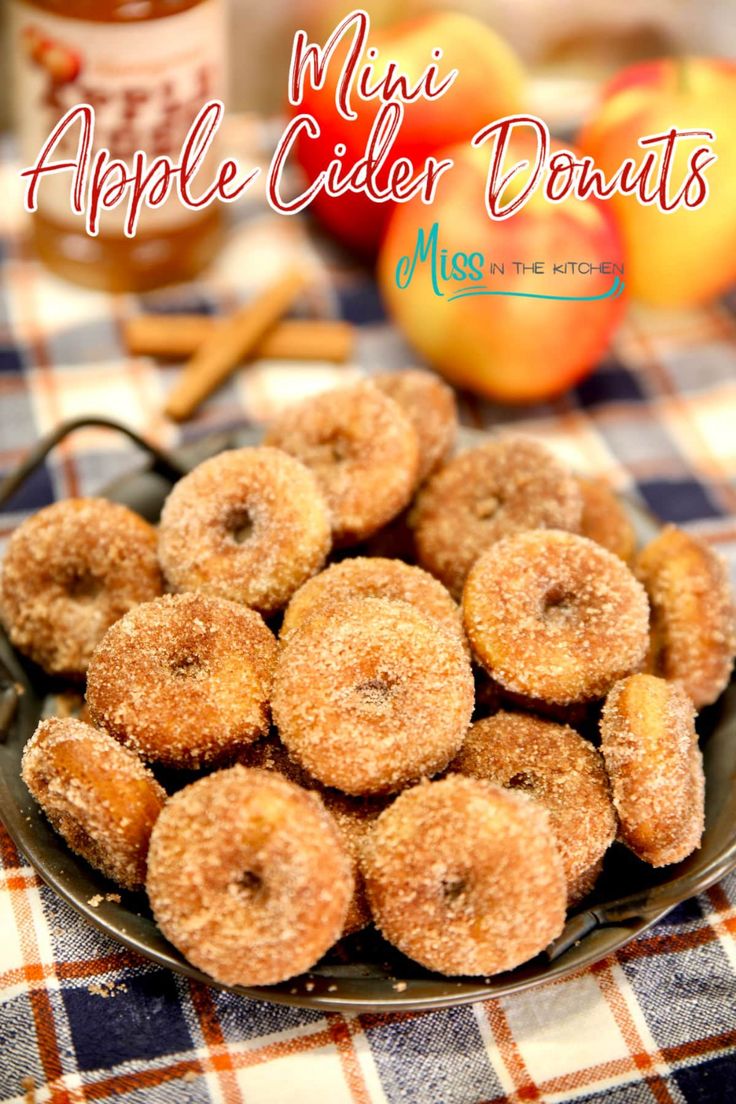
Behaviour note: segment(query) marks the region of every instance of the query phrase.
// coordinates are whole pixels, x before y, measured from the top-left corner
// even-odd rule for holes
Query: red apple
[[[414,82],[434,59],[431,51],[438,46],[443,52],[438,64],[441,76],[456,67],[460,72],[453,85],[437,100],[421,99],[406,105],[403,123],[380,181],[398,157],[410,157],[419,171],[427,157],[442,147],[464,141],[489,122],[519,109],[523,82],[521,66],[511,49],[489,28],[472,18],[456,13],[439,13],[371,33],[367,46],[378,49],[377,59],[362,58],[373,65],[373,84],[383,75],[390,60],[396,62],[400,70]],[[336,143],[347,147],[342,162],[349,166],[362,157],[380,102],[352,99],[358,118],[348,122],[339,115],[335,105],[336,88],[347,45],[331,61],[323,89],[315,90],[305,81],[303,101],[292,109],[293,114],[309,113],[317,120],[321,132],[318,138],[301,137],[297,144],[297,158],[309,181],[313,181],[333,158]],[[375,255],[392,203],[376,203],[362,193],[329,198],[320,192],[310,208],[340,241],[368,257]]]
[[[622,264],[622,246],[613,218],[602,202],[571,198],[559,204],[550,203],[538,189],[521,209],[503,222],[489,219],[484,203],[488,154],[464,146],[442,152],[456,161],[443,180],[431,208],[415,200],[394,207],[379,257],[379,283],[392,316],[418,351],[453,383],[505,403],[534,402],[559,394],[589,372],[604,352],[622,313],[622,299],[616,295],[595,300],[529,298],[525,295],[604,296],[617,278],[613,266]],[[428,230],[436,222],[438,250],[446,250],[446,271],[451,271],[453,255],[482,254],[483,280],[438,280],[440,295],[434,292],[428,261],[418,265],[407,287],[397,285],[397,269],[402,257],[413,255],[420,229]],[[553,265],[571,261],[607,265],[608,272],[553,274]],[[516,271],[516,262],[544,264],[544,274]],[[481,288],[513,294],[464,294]],[[505,266],[504,274],[489,272],[491,262]],[[469,271],[466,261],[455,259],[459,267]]]
[[[669,307],[693,305],[714,298],[736,280],[736,206],[733,187],[736,180],[736,64],[718,59],[679,58],[648,62],[625,69],[604,90],[599,107],[580,135],[579,144],[609,176],[626,157],[642,158],[638,138],[669,131],[670,127],[712,130],[716,136],[712,147],[718,158],[704,173],[711,191],[704,205],[694,210],[681,208],[666,214],[654,206],[642,206],[635,196],[614,196],[610,202],[623,233],[628,287],[632,295],[644,301]],[[672,180],[682,181],[689,156],[699,143],[687,142],[674,157]]]

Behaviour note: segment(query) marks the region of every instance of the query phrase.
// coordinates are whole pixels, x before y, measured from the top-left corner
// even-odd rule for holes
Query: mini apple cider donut
[[[322,786],[318,792],[325,806],[333,817],[340,833],[345,850],[351,860],[354,879],[354,888],[343,928],[343,935],[352,934],[363,929],[371,922],[372,916],[366,893],[361,864],[363,848],[378,817],[389,803],[389,799],[378,797],[353,797]]]
[[[612,490],[607,481],[601,478],[590,478],[578,477],[578,484],[582,496],[583,508],[580,533],[600,544],[629,564],[633,561],[636,549],[636,535],[632,524],[624,507]]]
[[[647,668],[653,674],[681,681],[698,710],[714,702],[728,685],[736,651],[736,608],[726,566],[722,558],[696,537],[669,525],[639,554],[635,564],[635,572],[646,588],[652,608],[651,625],[651,642]]]
[[[305,583],[293,596],[285,613],[280,635],[282,641],[288,640],[295,629],[314,613],[327,606],[337,607],[355,597],[381,597],[406,601],[447,630],[467,648],[460,609],[441,583],[422,569],[397,560],[378,557],[354,557],[334,564]]]
[[[562,863],[546,810],[534,800],[486,781],[454,775],[440,781],[421,784],[405,792],[379,817],[363,848],[363,870],[370,907],[380,932],[402,952],[429,969],[448,975],[490,975],[511,969],[536,955],[561,933],[565,917],[566,891]]]
[[[567,883],[568,899],[568,909],[573,909],[587,898],[595,888],[603,871],[604,862],[602,858],[586,870],[582,871],[576,878]]]
[[[451,456],[454,449],[458,423],[457,408],[454,393],[436,374],[420,369],[409,369],[375,376],[372,381],[384,393],[398,404],[416,431],[419,444],[419,466],[417,480],[420,484],[434,471]]]
[[[525,714],[502,711],[473,725],[451,769],[462,774],[487,780],[507,788],[522,791],[539,802],[547,809],[560,853],[567,885],[569,905],[575,904],[582,889],[587,889],[594,868],[599,868],[603,855],[616,837],[617,822],[603,760],[598,751],[571,728]]]
[[[145,881],[146,859],[151,831],[167,797],[151,773],[133,752],[123,747],[106,733],[73,718],[50,718],[42,721],[24,749],[22,764],[23,781],[50,821],[72,850],[113,881],[130,890],[140,889]]]
[[[617,680],[638,669],[644,659],[648,641],[648,602],[643,588],[619,558],[587,538],[566,532],[537,530],[519,534],[497,543],[476,562],[467,579],[463,599],[465,626],[473,651],[491,677],[509,691],[562,706],[602,697]]]
[[[482,553],[502,538],[524,530],[550,528],[578,531],[583,504],[577,482],[545,446],[532,439],[521,436],[501,436],[457,456],[432,476],[420,491],[410,517],[420,564],[443,582],[454,596],[459,597],[469,570]]]
[[[248,746],[238,756],[238,762],[244,766],[275,771],[303,788],[317,793],[333,817],[340,832],[343,844],[352,864],[354,887],[342,934],[346,935],[359,931],[369,923],[371,918],[359,863],[363,843],[374,821],[391,800],[385,797],[351,796],[321,784],[293,760],[277,737],[272,735]]]
[[[202,594],[166,595],[136,608],[109,630],[93,656],[88,673],[87,701],[92,719],[121,741],[135,749],[146,761],[188,768],[221,761],[268,730],[270,719],[269,700],[277,650],[276,640],[258,613],[242,605]]]
[[[296,786],[274,772],[247,769],[239,765],[204,777],[172,796],[155,826],[151,841],[146,886],[154,915],[165,936],[195,965],[225,985],[272,985],[311,968],[341,934],[353,888],[351,864],[334,821],[317,796]]]
[[[636,674],[616,684],[608,695],[601,718],[601,747],[612,786],[614,804],[620,818],[620,840],[643,861],[658,867],[681,861],[699,847],[704,827],[704,773],[694,723],[694,705],[682,686],[647,674]]]
[[[303,622],[280,650],[272,699],[273,717],[285,746],[301,765],[321,782],[350,794],[393,792],[415,779],[442,771],[462,745],[473,709],[473,679],[470,663],[459,640],[406,602],[379,598],[357,598],[334,610],[329,608]]]
[[[369,537],[394,517],[407,505],[416,484],[419,464],[419,447],[416,432],[397,404],[370,383],[365,382],[316,395],[287,410],[276,419],[267,432],[266,442],[296,457],[313,472],[331,511],[334,542],[340,545],[354,544]]]
[[[49,505],[24,521],[11,536],[0,577],[0,614],[12,644],[51,674],[81,678],[86,671],[91,654],[107,629],[131,608],[162,593],[163,581],[156,557],[156,534],[150,525],[126,507],[100,498],[75,498]]]
[[[328,511],[312,474],[297,460],[276,449],[261,447],[225,451],[203,462],[174,486],[163,507],[159,536],[159,555],[166,578],[177,591],[199,590],[218,597],[241,602],[267,615],[281,608],[304,581],[322,567],[331,545]]]

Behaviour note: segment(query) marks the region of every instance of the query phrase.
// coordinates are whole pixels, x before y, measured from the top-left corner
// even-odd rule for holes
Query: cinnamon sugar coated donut
[[[652,608],[651,645],[646,668],[653,674],[681,681],[698,709],[714,702],[726,687],[730,678],[736,651],[736,605],[726,566],[722,558],[699,539],[671,525],[666,527],[637,557],[635,571],[647,590]]]
[[[645,674],[637,674],[615,685],[608,696],[601,716],[601,747],[612,786],[613,798],[620,820],[619,836],[623,843],[642,860],[656,867],[681,861],[699,847],[704,827],[704,773],[694,723],[695,709],[682,685]]]
[[[276,737],[270,736],[246,747],[238,756],[238,761],[244,766],[276,771],[299,786],[317,793],[332,816],[340,833],[344,847],[351,861],[354,880],[354,889],[343,928],[343,936],[362,929],[371,921],[370,913],[359,863],[363,843],[375,819],[388,805],[390,798],[382,797],[350,796],[321,784],[290,758],[286,749]]]
[[[63,836],[70,848],[109,878],[125,888],[135,890],[144,884],[146,869],[146,859],[151,831],[166,799],[166,794],[137,756],[104,732],[73,718],[49,718],[41,722],[24,749],[22,764],[23,780],[57,832]]]
[[[454,595],[459,597],[469,570],[482,553],[502,538],[529,529],[553,528],[577,531],[581,522],[582,502],[577,482],[545,446],[530,438],[509,436],[495,438],[474,449],[461,453],[430,478],[418,495],[411,516],[420,564],[443,582]]]
[[[243,603],[267,614],[280,609],[303,582],[322,567],[331,544],[328,510],[312,474],[297,460],[276,449],[261,447],[223,452],[203,462],[174,486],[162,509],[159,537],[159,557],[168,582],[177,590],[197,590]]]
[[[333,817],[340,833],[344,847],[352,862],[354,881],[354,890],[343,927],[342,935],[348,935],[363,929],[371,922],[372,916],[367,897],[361,865],[363,849],[378,816],[387,807],[388,799],[376,797],[353,797],[328,788],[322,788],[319,793],[327,809]]]
[[[85,673],[92,652],[110,625],[139,603],[162,594],[163,582],[156,556],[156,537],[154,529],[135,513],[121,505],[99,498],[74,498],[54,503],[25,520],[11,535],[0,576],[0,615],[12,644],[51,674],[79,677]]]
[[[266,434],[266,443],[281,449],[302,461],[314,474],[330,509],[334,542],[344,546],[366,539],[399,513],[408,503],[416,483],[419,463],[419,447],[416,432],[397,404],[370,383],[361,383],[320,394],[291,407],[273,422]]]
[[[224,759],[268,730],[270,719],[269,701],[277,650],[276,640],[258,613],[242,605],[202,594],[168,595],[136,608],[109,630],[93,656],[88,673],[87,701],[92,719],[121,741],[135,749],[145,760],[176,767],[195,767]]]
[[[467,647],[460,609],[441,583],[422,569],[400,561],[378,557],[354,557],[332,565],[305,583],[292,598],[285,613],[280,635],[282,640],[287,640],[298,626],[315,612],[326,606],[337,607],[355,597],[381,597],[406,601],[428,617],[436,622]]]
[[[559,530],[526,532],[499,542],[483,555],[470,572],[463,595],[464,624],[474,652],[489,674],[507,690],[562,705],[603,697],[614,682],[639,668],[647,650],[649,609],[645,591],[619,558],[587,538]]]
[[[404,601],[359,597],[334,610],[316,614],[298,626],[279,653],[272,700],[273,717],[285,746],[301,765],[323,783],[352,794],[391,792],[418,778],[442,771],[459,749],[467,731],[473,707],[473,680],[470,664],[459,641]]]
[[[593,869],[599,867],[604,854],[616,837],[617,822],[603,760],[599,752],[571,728],[520,713],[500,712],[474,724],[451,768],[463,774],[493,782],[506,788],[522,791],[545,807],[560,851],[570,904],[575,904],[583,887],[588,891]]]
[[[566,892],[562,864],[545,809],[531,799],[482,780],[453,776],[440,781],[421,784],[403,793],[378,819],[363,849],[363,870],[373,917],[382,934],[405,954],[430,969],[451,975],[490,975],[511,969],[533,957],[559,935],[565,919]]]
[[[375,376],[372,381],[381,391],[398,404],[416,431],[419,444],[419,466],[417,480],[420,484],[435,470],[452,455],[456,439],[458,423],[457,407],[453,390],[435,374],[421,369],[409,369]]]
[[[338,938],[343,927],[353,888],[351,865],[334,822],[319,799],[275,773],[236,766],[201,779],[172,796],[158,819],[151,839],[146,886],[154,915],[165,936],[196,966],[224,985],[272,985],[311,968]]]
[[[604,860],[600,859],[589,868],[583,871],[575,878],[567,882],[568,904],[568,909],[574,908],[593,892],[603,871]]]
[[[578,477],[578,484],[582,496],[583,508],[580,533],[605,547],[626,562],[630,564],[636,552],[636,536],[634,528],[624,507],[606,481],[601,478],[588,478]]]

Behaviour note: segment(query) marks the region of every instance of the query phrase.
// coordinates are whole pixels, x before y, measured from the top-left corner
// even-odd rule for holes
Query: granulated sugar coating
[[[272,985],[311,968],[341,934],[353,888],[350,860],[343,847],[335,822],[316,795],[306,792],[275,773],[236,766],[203,778],[175,794],[168,802],[155,827],[151,841],[146,888],[157,923],[168,939],[194,964],[224,985]]]
[[[353,794],[392,792],[423,776],[441,771],[458,751],[467,731],[473,707],[473,679],[469,661],[459,641],[406,602],[379,598],[361,598],[314,615],[296,629],[279,654],[272,701],[273,717],[285,746],[309,772],[325,784]]]
[[[645,591],[620,558],[586,538],[566,532],[538,530],[520,534],[495,544],[475,565],[468,576],[463,598],[465,626],[473,650],[490,675],[508,690],[561,705],[603,697],[615,681],[640,668],[648,645],[649,609]]]
[[[336,607],[355,597],[381,597],[406,601],[447,630],[467,648],[467,644],[460,609],[441,583],[422,569],[397,560],[378,557],[354,557],[332,565],[305,583],[293,596],[285,613],[280,635],[282,641],[287,639],[303,621],[326,605]]]
[[[418,369],[407,370],[374,376],[372,383],[398,404],[416,431],[419,443],[419,468],[416,480],[421,483],[444,462],[451,456],[454,448],[458,423],[457,409],[454,392],[433,373]]]
[[[243,603],[267,614],[282,608],[296,589],[323,565],[331,544],[328,510],[312,474],[297,460],[276,449],[260,447],[226,451],[203,462],[174,486],[163,507],[159,536],[159,555],[166,578],[176,590],[197,590]]]
[[[580,533],[611,551],[627,563],[632,563],[636,548],[636,536],[633,525],[626,510],[609,485],[604,479],[578,477],[578,484],[582,496],[583,508]]]
[[[265,443],[278,447],[303,462],[314,474],[331,511],[333,535],[336,544],[347,545],[366,539],[398,514],[407,504],[416,485],[419,461],[419,447],[416,433],[398,405],[368,382],[329,391],[310,398],[285,411],[268,429]]]
[[[44,508],[23,522],[10,537],[0,580],[0,615],[13,645],[52,674],[78,678],[85,674],[92,652],[108,628],[134,606],[162,594],[163,582],[156,556],[155,529],[126,507],[98,498],[67,499]]]
[[[122,742],[134,748],[145,760],[175,767],[194,767],[223,760],[242,746],[267,732],[270,721],[269,702],[278,643],[258,613],[242,605],[201,594],[168,595],[138,607],[110,629],[92,657],[88,674],[87,701],[92,719]]]
[[[722,558],[699,539],[673,526],[668,526],[637,556],[635,571],[647,590],[652,608],[651,647],[646,668],[653,674],[681,681],[698,709],[714,702],[728,685],[736,651],[736,606],[725,563]]]
[[[536,955],[561,932],[565,917],[566,891],[562,863],[545,809],[535,801],[485,781],[453,775],[439,782],[426,782],[402,794],[379,818],[363,848],[363,870],[372,913],[382,934],[402,952],[428,968],[448,975],[491,975],[513,968]]]
[[[316,792],[334,818],[341,835],[344,847],[351,860],[354,879],[354,888],[342,934],[347,935],[363,928],[370,922],[371,917],[359,864],[362,845],[375,819],[388,805],[392,799],[384,796],[351,796],[321,784],[290,758],[286,749],[273,733],[265,738],[245,748],[239,753],[238,760],[244,766],[276,771],[303,788]]]
[[[699,847],[704,827],[704,773],[694,723],[695,710],[692,701],[680,684],[644,674],[637,674],[615,685],[608,696],[601,717],[601,747],[612,786],[614,803],[620,819],[619,837],[640,859],[656,867],[681,861]]]
[[[496,783],[506,788],[523,791],[547,809],[560,852],[568,890],[568,905],[576,904],[581,888],[589,891],[594,868],[599,868],[604,854],[616,836],[617,822],[603,760],[598,751],[571,728],[527,715],[503,711],[473,724],[459,754],[450,766],[452,770]]]
[[[141,888],[145,880],[146,859],[151,831],[166,799],[166,794],[135,754],[119,744],[109,735],[73,718],[50,718],[41,722],[24,749],[22,764],[23,780],[57,832],[62,835],[71,849],[122,887],[133,890]]]
[[[460,454],[430,478],[417,497],[410,519],[414,530],[419,563],[442,581],[454,595],[459,597],[469,570],[482,553],[502,538],[529,529],[552,528],[577,531],[581,522],[582,502],[577,481],[555,458],[547,448],[533,439],[519,436],[497,437],[481,446]]]

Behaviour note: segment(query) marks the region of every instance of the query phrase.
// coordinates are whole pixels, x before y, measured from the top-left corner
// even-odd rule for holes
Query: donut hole
[[[233,883],[236,894],[242,899],[249,902],[265,895],[265,883],[262,877],[256,871],[250,870],[244,870]]]
[[[533,775],[523,770],[515,773],[506,783],[506,788],[527,792],[533,792],[536,788],[536,782]]]
[[[205,666],[202,657],[198,654],[187,650],[174,652],[169,658],[168,663],[169,669],[172,675],[178,678],[187,679],[200,676],[204,671]]]
[[[542,599],[542,616],[545,621],[551,622],[567,620],[573,612],[577,606],[578,598],[571,590],[563,585],[553,585],[544,595]]]
[[[469,883],[467,878],[461,874],[453,874],[443,878],[440,885],[443,900],[446,908],[451,911],[457,911],[463,909],[467,902],[467,897],[469,889]]]
[[[360,683],[355,688],[355,693],[363,704],[376,708],[384,707],[389,703],[397,682],[388,676],[377,676]]]
[[[233,512],[228,519],[226,523],[226,530],[231,540],[237,545],[241,545],[248,541],[253,535],[255,527],[255,523],[251,514],[247,509],[240,509]]]
[[[495,518],[503,503],[500,495],[488,494],[476,501],[475,506],[475,512],[476,518],[480,521],[489,521]]]
[[[67,593],[72,600],[81,604],[92,604],[103,591],[104,583],[98,576],[87,570],[80,570],[73,573],[67,584]]]
[[[351,462],[355,459],[356,451],[354,442],[347,434],[339,430],[335,430],[315,443],[311,451],[310,463],[318,467],[330,468]]]

